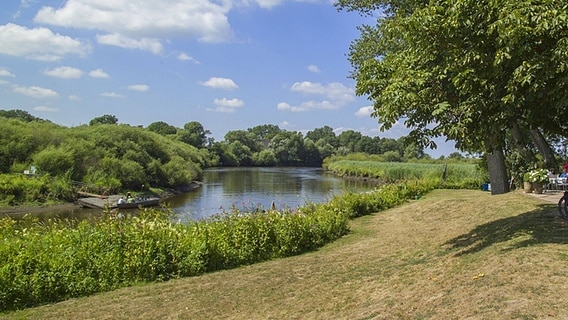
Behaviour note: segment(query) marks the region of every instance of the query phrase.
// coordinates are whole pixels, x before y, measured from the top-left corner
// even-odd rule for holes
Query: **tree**
[[[347,148],[352,152],[357,152],[361,151],[359,147],[359,144],[363,136],[360,132],[357,132],[353,130],[348,130],[344,131],[338,136],[339,144]]]
[[[183,130],[180,130],[179,135],[179,140],[184,142],[197,148],[204,148],[208,142],[207,135],[211,134],[210,130],[205,130],[202,125],[202,124],[196,121],[192,121],[185,124]]]
[[[242,130],[233,130],[235,131],[230,131],[225,134],[224,138],[227,143],[232,143],[237,141],[248,147],[251,152],[258,152],[262,149],[262,145],[260,142],[261,138],[256,136],[255,134],[250,131]]]
[[[162,135],[176,134],[177,130],[174,126],[170,125],[165,122],[161,121],[157,121],[150,124],[147,128],[150,131],[155,132]]]
[[[116,116],[107,114],[102,116],[93,118],[89,123],[89,127],[90,126],[101,124],[116,124],[118,123],[118,119]]]
[[[306,138],[311,139],[314,143],[318,143],[321,139],[322,140],[326,143],[323,144],[328,144],[336,148],[339,144],[339,141],[335,133],[332,128],[328,126],[323,126],[325,127],[315,129],[306,133]]]
[[[275,136],[282,131],[277,125],[272,125],[269,124],[265,125],[261,125],[248,129],[248,130],[256,136],[262,141],[263,140],[270,140]]]
[[[272,148],[279,164],[284,165],[298,165],[302,163],[303,159],[305,159],[305,151],[304,140],[301,134],[296,132],[286,131],[282,131],[272,138],[271,143]]]
[[[234,155],[237,162],[239,166],[250,166],[252,163],[253,156],[251,151],[249,147],[239,141],[234,141],[230,143],[229,142],[228,148],[229,152]]]
[[[378,18],[376,27],[366,26],[360,27],[361,37],[351,44],[349,58],[354,70],[352,75],[357,81],[357,94],[369,96],[374,104],[374,115],[379,119],[383,130],[390,128],[402,118],[411,130],[408,136],[420,146],[436,147],[432,139],[443,135],[456,142],[456,147],[463,151],[477,152],[484,151],[487,157],[493,194],[508,192],[507,176],[503,151],[506,133],[515,125],[566,135],[568,106],[568,59],[565,54],[568,50],[568,6],[565,1],[555,0],[536,2],[529,0],[490,1],[486,0],[440,0],[432,2],[395,0],[339,0],[339,7],[368,14],[379,9],[385,10]]]
[[[33,116],[27,112],[23,110],[16,109],[14,110],[0,110],[0,117],[11,118],[19,119],[25,122],[40,121],[47,121],[40,118]]]

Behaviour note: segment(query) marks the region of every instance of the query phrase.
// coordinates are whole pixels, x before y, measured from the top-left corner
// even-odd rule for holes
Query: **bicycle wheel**
[[[568,220],[568,192],[564,192],[564,194],[560,199],[558,203],[558,210],[560,215],[563,219]]]

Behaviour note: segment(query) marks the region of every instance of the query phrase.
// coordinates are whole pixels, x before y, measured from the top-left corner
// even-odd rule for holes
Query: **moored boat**
[[[146,207],[151,207],[159,205],[160,199],[161,198],[153,197],[146,197],[142,198],[138,197],[134,197],[132,202],[118,203],[117,202],[116,208],[123,209],[128,209]]]

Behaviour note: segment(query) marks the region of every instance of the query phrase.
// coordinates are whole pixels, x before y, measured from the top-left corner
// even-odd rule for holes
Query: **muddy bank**
[[[5,216],[14,217],[22,216],[26,214],[38,215],[45,213],[66,212],[70,213],[79,211],[80,210],[90,210],[81,208],[76,202],[71,203],[65,203],[48,205],[28,206],[18,206],[0,207],[0,218]],[[201,186],[202,182],[195,181],[188,185],[173,189],[167,189],[157,195],[162,201],[179,194],[189,192]]]

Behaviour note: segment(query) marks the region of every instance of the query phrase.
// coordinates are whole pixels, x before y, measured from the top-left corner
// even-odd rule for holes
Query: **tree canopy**
[[[443,136],[456,141],[456,146],[463,151],[484,152],[491,154],[502,150],[508,131],[519,126],[567,136],[568,89],[568,2],[559,0],[534,1],[530,0],[440,0],[427,2],[398,0],[339,0],[338,5],[341,9],[358,11],[364,14],[378,13],[377,24],[360,26],[361,36],[351,44],[349,58],[353,68],[352,76],[357,80],[357,94],[369,96],[375,106],[373,116],[378,118],[382,129],[388,129],[401,119],[411,130],[409,137],[420,145],[436,147],[431,138]]]

